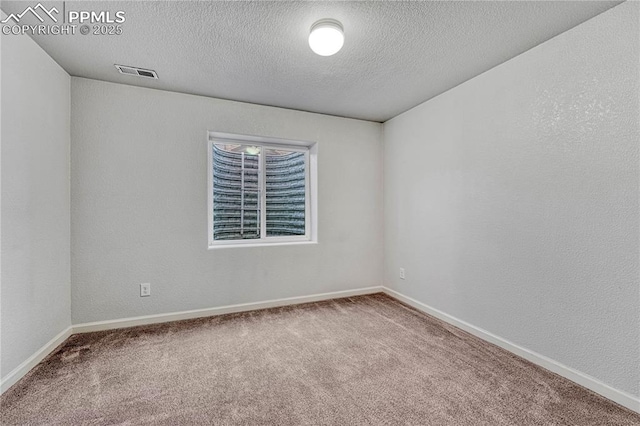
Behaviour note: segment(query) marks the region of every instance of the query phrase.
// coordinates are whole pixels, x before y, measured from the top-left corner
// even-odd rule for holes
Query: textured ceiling
[[[239,2],[210,1],[130,2],[108,1],[78,2],[66,1],[66,10],[122,10],[127,13],[122,36],[34,36],[35,40],[71,75],[121,83],[376,121],[384,121],[485,71],[620,3],[591,1],[411,2]],[[344,24],[346,40],[343,49],[332,57],[317,57],[307,45],[309,27],[320,18],[335,18]],[[161,78],[156,81],[120,75],[114,67],[114,63],[155,69]],[[1,6],[6,13],[19,12],[30,3],[2,1]],[[47,6],[55,5],[62,10],[62,2],[42,2]]]

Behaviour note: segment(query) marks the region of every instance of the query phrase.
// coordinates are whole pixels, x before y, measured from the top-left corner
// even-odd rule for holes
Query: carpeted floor
[[[116,425],[308,425],[640,425],[640,416],[562,378],[449,325],[418,312],[382,294],[378,294],[302,305],[73,336],[0,398],[1,425]]]

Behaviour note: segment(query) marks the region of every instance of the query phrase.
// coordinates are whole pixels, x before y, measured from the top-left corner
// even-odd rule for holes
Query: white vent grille
[[[135,76],[146,78],[158,79],[158,76],[156,72],[152,70],[145,69],[134,67],[115,64],[116,69],[122,74],[130,75]]]

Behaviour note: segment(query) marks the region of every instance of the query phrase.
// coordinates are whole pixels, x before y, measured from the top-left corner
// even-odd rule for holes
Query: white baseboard
[[[231,305],[219,307],[185,311],[120,319],[79,324],[68,327],[12,371],[0,381],[0,394],[5,392],[62,343],[73,334],[83,333],[159,323],[188,319],[249,311],[305,303],[377,293],[383,292],[383,286],[372,287],[326,293],[305,296],[285,298],[259,302]]]
[[[498,346],[572,381],[640,414],[640,399],[628,393],[616,389],[586,374],[509,341],[402,294],[385,286],[372,287],[273,300],[178,312],[87,323],[71,326],[61,332],[16,368],[0,381],[0,393],[5,392],[69,337],[74,334],[167,322],[277,307],[383,292],[423,312],[433,316]]]
[[[3,393],[17,382],[29,372],[34,367],[66,340],[73,333],[72,326],[69,326],[38,350],[26,360],[0,380],[0,394]]]
[[[113,329],[167,322],[211,316],[284,306],[326,300],[378,293],[383,292],[383,286],[372,287],[303,296],[278,299],[266,301],[240,304],[170,313],[135,317],[113,320],[102,321],[73,325],[73,333],[83,333]]]
[[[527,360],[574,382],[640,414],[640,399],[628,393],[614,388],[586,374],[558,362],[552,359],[511,342],[487,331],[466,322],[384,286],[383,291],[390,296],[413,307],[418,310],[433,316],[489,342],[509,351]]]

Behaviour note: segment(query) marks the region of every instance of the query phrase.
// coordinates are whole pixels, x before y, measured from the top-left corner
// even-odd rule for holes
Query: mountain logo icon
[[[57,18],[52,13],[58,14],[59,12],[54,6],[48,11],[40,2],[34,7],[28,6],[22,13],[16,14],[11,14],[7,16],[8,17],[0,22],[4,24],[5,23],[12,19],[17,23],[28,13],[30,13],[36,17],[41,23],[45,21],[42,15],[47,16],[52,20],[57,23]]]

